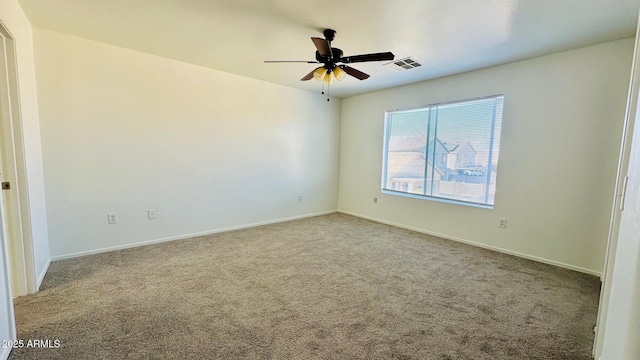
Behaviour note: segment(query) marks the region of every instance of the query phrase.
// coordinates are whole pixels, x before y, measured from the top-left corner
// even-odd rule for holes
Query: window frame
[[[387,182],[388,150],[389,142],[390,138],[389,134],[391,129],[391,114],[405,114],[415,112],[424,111],[431,112],[435,106],[437,108],[444,106],[455,104],[493,99],[502,98],[502,111],[501,126],[498,132],[497,137],[500,144],[502,135],[502,120],[504,120],[504,94],[495,94],[486,96],[443,102],[435,103],[418,107],[390,110],[385,111],[383,134],[382,168],[381,177],[381,194],[411,198],[465,206],[492,210],[495,206],[495,196],[493,204],[481,203],[463,200],[440,197],[432,195],[410,193],[384,188]],[[496,104],[494,103],[494,114],[491,125],[491,138],[490,140],[492,148],[496,137],[495,131],[496,121]],[[491,160],[492,154],[490,154],[487,172],[487,186],[491,176]],[[496,193],[497,191],[497,169],[496,171]],[[498,150],[498,158],[500,152]]]

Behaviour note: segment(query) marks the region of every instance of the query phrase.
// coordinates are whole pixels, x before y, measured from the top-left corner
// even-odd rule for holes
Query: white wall
[[[595,274],[602,274],[622,126],[633,52],[633,39],[625,39],[486,69],[349,98],[343,100],[342,113],[340,173],[340,210],[346,212],[525,256]],[[497,191],[494,210],[490,210],[380,194],[384,111],[415,107],[436,103],[496,94],[505,94]],[[498,217],[508,218],[508,229],[497,228]],[[372,197],[378,197],[378,204],[373,204]]]
[[[51,252],[55,258],[144,242],[177,237],[337,210],[338,201],[339,133],[340,99],[327,100],[322,95],[305,92],[55,32],[34,28],[34,34]],[[106,215],[116,211],[120,223],[108,225]],[[146,211],[151,208],[158,210],[158,219],[148,220]]]
[[[34,61],[32,28],[21,8],[16,0],[2,0],[0,4],[0,20],[11,33],[16,45],[16,50],[20,105],[24,150],[24,157],[26,165],[26,172],[33,252],[36,277],[40,279],[45,275],[49,262],[49,251],[42,157],[40,130]]]

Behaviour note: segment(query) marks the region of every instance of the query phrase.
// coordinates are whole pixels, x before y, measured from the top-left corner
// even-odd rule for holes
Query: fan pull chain
[[[327,83],[327,88],[326,93],[327,97],[327,101],[330,101],[329,96],[329,89],[330,85],[328,84]],[[325,95],[325,88],[324,90],[325,84],[323,80],[322,85],[322,90],[321,94]]]

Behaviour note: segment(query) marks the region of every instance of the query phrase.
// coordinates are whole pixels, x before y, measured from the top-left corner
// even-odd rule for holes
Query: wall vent
[[[384,65],[396,71],[404,71],[413,69],[422,66],[422,64],[421,64],[414,59],[410,57],[408,57],[401,59],[392,61],[392,62],[386,64]]]

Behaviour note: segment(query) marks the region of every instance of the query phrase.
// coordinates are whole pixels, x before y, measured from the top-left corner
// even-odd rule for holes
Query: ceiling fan
[[[364,80],[370,77],[369,75],[345,64],[363,62],[393,60],[395,55],[390,52],[386,52],[366,54],[350,56],[343,56],[343,50],[331,47],[331,43],[334,39],[336,31],[331,29],[327,29],[323,31],[324,38],[314,37],[310,37],[316,48],[315,57],[317,61],[265,61],[265,63],[286,63],[290,62],[323,64],[323,66],[318,67],[303,77],[300,81],[306,81],[314,78],[328,85],[332,83],[334,78],[341,81],[348,74],[360,80]]]

